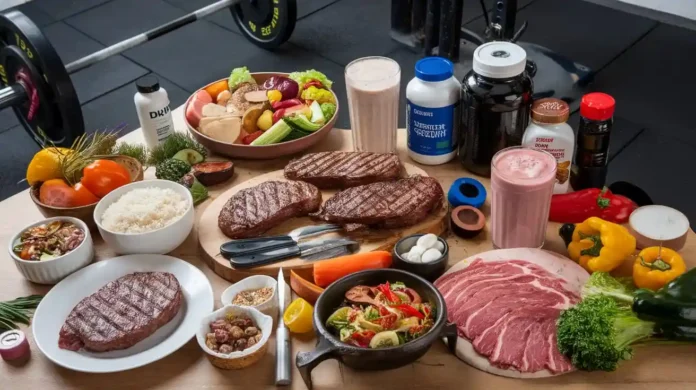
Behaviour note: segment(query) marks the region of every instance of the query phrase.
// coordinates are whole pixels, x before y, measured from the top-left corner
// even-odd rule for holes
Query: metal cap
[[[522,47],[510,42],[501,42],[497,41],[487,43],[480,46],[475,50],[473,58],[473,68],[474,72],[482,76],[498,79],[508,78],[517,76],[525,71],[526,61],[526,52]]]

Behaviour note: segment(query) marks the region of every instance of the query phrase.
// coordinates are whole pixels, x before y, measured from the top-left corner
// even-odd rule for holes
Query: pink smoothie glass
[[[555,158],[547,152],[523,147],[516,146],[501,150],[494,155],[491,165],[491,233],[494,248],[541,248],[544,244],[551,200],[553,194],[557,165]]]

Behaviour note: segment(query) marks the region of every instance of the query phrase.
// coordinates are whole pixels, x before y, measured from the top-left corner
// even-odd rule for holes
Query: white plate
[[[192,338],[198,330],[202,318],[213,311],[214,301],[212,288],[207,278],[199,269],[184,261],[170,256],[138,254],[118,257],[96,263],[70,275],[54,287],[42,300],[35,313],[32,325],[34,338],[39,349],[53,362],[66,368],[81,372],[100,373],[116,372],[136,368],[161,359],[176,351]],[[184,298],[179,312],[171,321],[147,338],[128,349],[99,353],[90,352],[83,350],[75,352],[58,348],[58,336],[65,319],[79,301],[95,292],[109,282],[125,275],[135,272],[157,272],[171,272],[179,281]]]

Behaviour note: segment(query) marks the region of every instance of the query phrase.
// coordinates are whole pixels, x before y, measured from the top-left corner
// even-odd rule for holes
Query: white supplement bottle
[[[134,100],[139,121],[148,148],[153,148],[174,133],[174,127],[169,105],[170,103],[166,90],[160,87],[157,77],[153,75],[147,75],[135,81],[138,92],[134,95]]]
[[[545,151],[553,155],[557,161],[556,182],[554,188],[554,194],[568,193],[569,188],[569,180],[571,161],[573,157],[575,142],[575,136],[571,126],[566,123],[569,116],[569,107],[567,103],[559,99],[551,98],[547,98],[534,101],[531,111],[531,121],[525,131],[522,142],[523,146]]]
[[[406,120],[408,143],[408,151],[410,158],[419,163],[427,165],[437,165],[446,163],[455,157],[459,124],[459,110],[461,91],[461,84],[453,75],[453,65],[449,60],[439,57],[427,57],[418,61],[415,66],[415,77],[408,84],[406,90],[407,105]]]

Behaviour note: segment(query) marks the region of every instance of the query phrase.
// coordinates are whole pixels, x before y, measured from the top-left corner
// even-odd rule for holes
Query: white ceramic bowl
[[[271,317],[262,313],[253,307],[228,305],[204,317],[197,333],[196,338],[200,347],[206,354],[211,363],[219,368],[226,369],[239,369],[247,367],[255,363],[263,357],[267,351],[269,338],[273,330],[273,321]],[[261,331],[262,335],[260,342],[242,351],[238,351],[227,354],[221,354],[210,349],[205,345],[206,334],[210,332],[209,324],[218,319],[224,319],[227,314],[240,315],[251,318],[257,328]]]
[[[190,233],[194,224],[194,210],[192,196],[187,188],[175,182],[164,180],[143,180],[145,181],[134,182],[116,189],[101,199],[95,208],[93,216],[100,233],[108,245],[118,254],[167,254],[183,243]],[[101,223],[102,216],[107,208],[128,192],[135,189],[149,187],[168,188],[183,196],[189,206],[183,216],[166,226],[159,229],[143,233],[120,233],[107,230]]]
[[[265,314],[270,316],[275,320],[278,314],[278,302],[277,281],[272,277],[264,275],[256,275],[245,278],[229,287],[222,293],[221,299],[222,305],[232,305],[232,301],[236,295],[243,291],[259,289],[265,287],[269,287],[273,288],[273,293],[270,299],[259,305],[251,306]]]
[[[52,217],[29,225],[23,228],[16,234],[12,238],[9,242],[8,250],[19,272],[28,280],[35,283],[44,284],[55,284],[72,273],[86,266],[92,262],[94,255],[93,243],[89,229],[85,223],[77,218],[69,217]],[[42,261],[28,261],[20,258],[14,254],[13,247],[19,243],[20,236],[23,232],[32,227],[53,222],[54,221],[65,221],[70,222],[81,228],[85,233],[85,237],[82,243],[72,251],[54,259]]]

